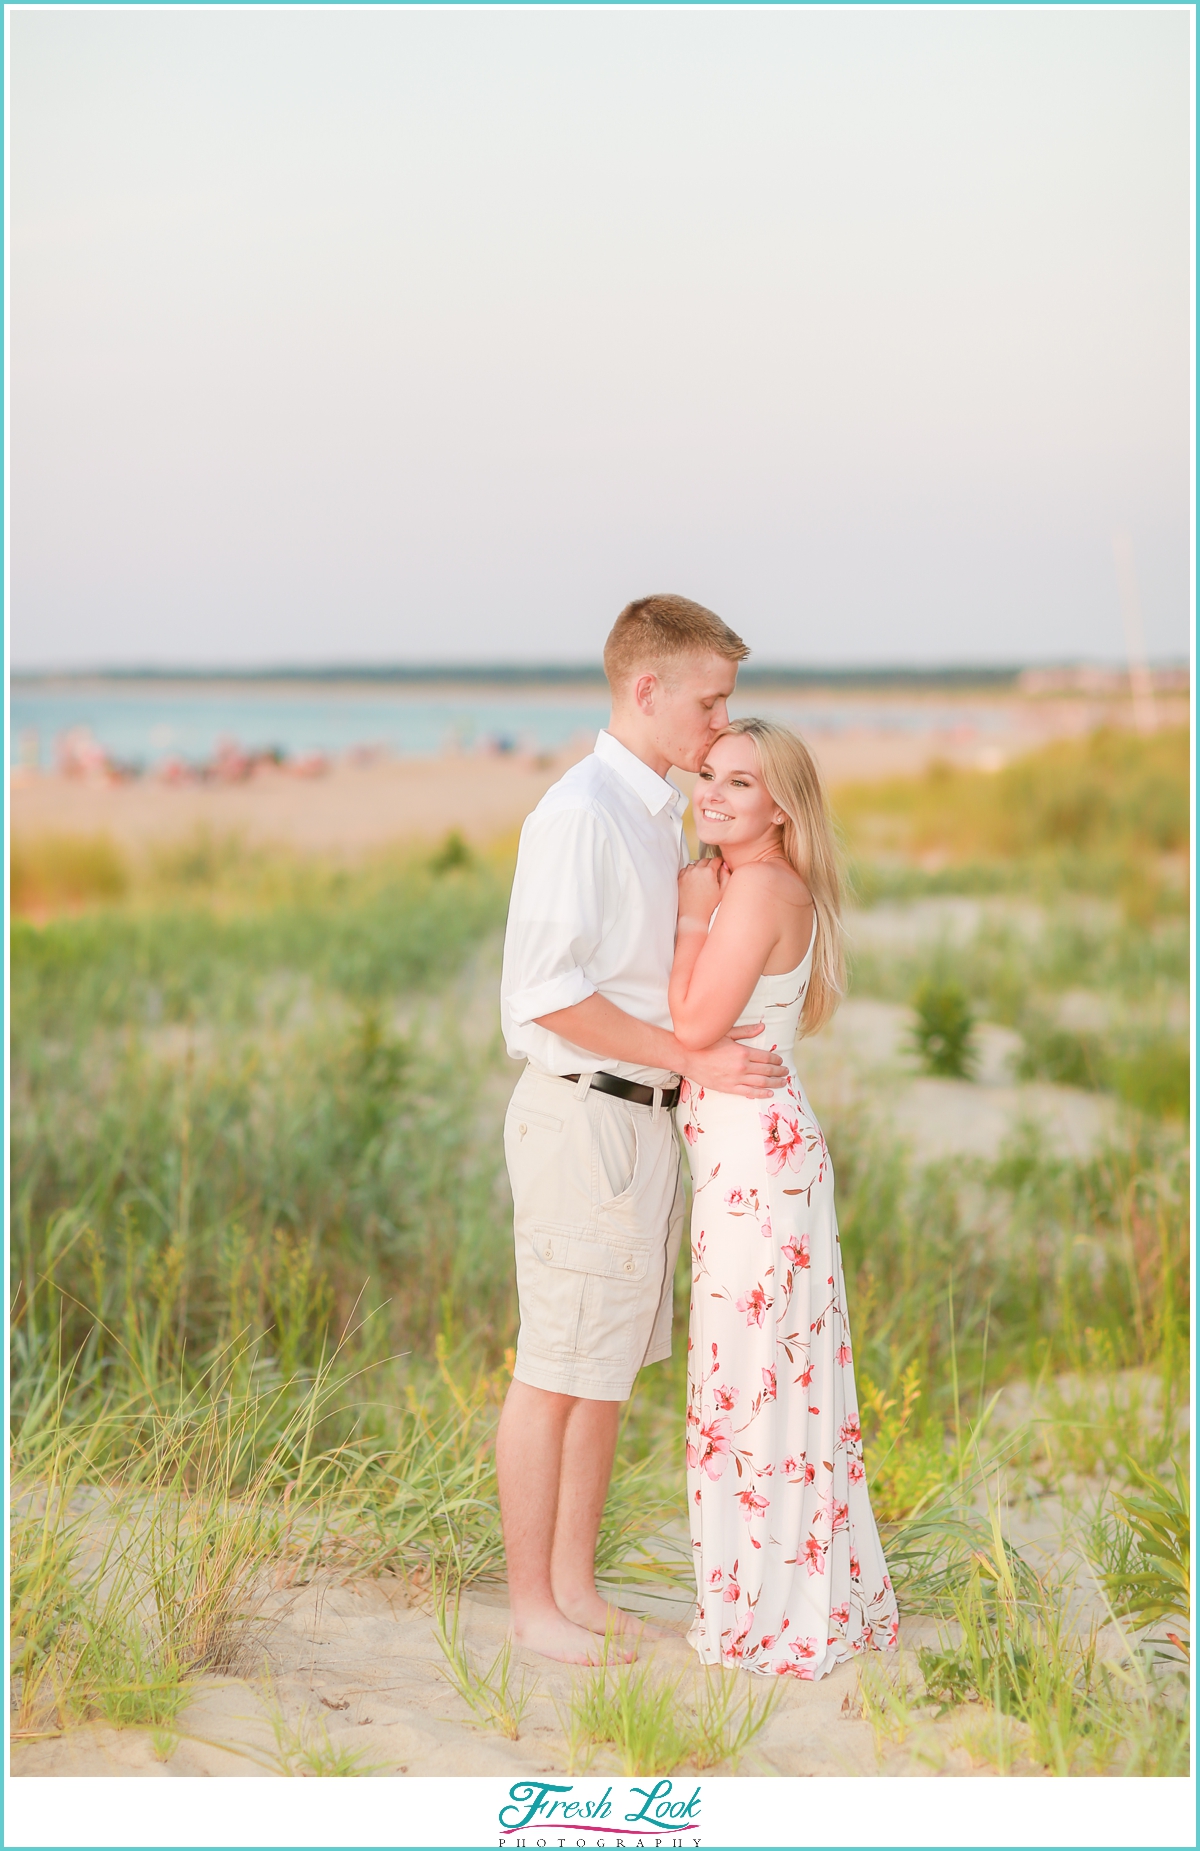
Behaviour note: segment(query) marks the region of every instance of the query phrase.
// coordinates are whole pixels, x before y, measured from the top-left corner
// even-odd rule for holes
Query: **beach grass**
[[[95,848],[28,850],[12,944],[13,1627],[18,1733],[30,1737],[93,1717],[154,1729],[166,1747],[195,1678],[237,1664],[254,1638],[262,1589],[322,1564],[402,1574],[416,1599],[503,1572],[492,1450],[517,1322],[499,1116],[513,1074],[496,1033],[494,993],[510,862],[448,845],[419,859],[382,856],[353,869],[203,839],[135,865]],[[853,993],[909,1004],[922,983],[954,984],[973,1018],[1016,1028],[1025,1075],[1107,1092],[1121,1103],[1120,1131],[1086,1159],[1066,1156],[1028,1126],[991,1158],[922,1163],[856,1105],[828,1112],[869,1474],[904,1612],[939,1613],[948,1627],[943,1685],[1000,1757],[1061,1772],[1177,1772],[1183,1726],[1163,1625],[1185,1640],[1189,1619],[1127,1604],[1182,1560],[1168,1494],[1184,1451],[1189,1303],[1186,1009],[1187,923],[1178,876],[1187,755],[1176,735],[1078,741],[993,775],[955,772],[837,795],[863,901],[891,907],[956,894],[995,899],[966,932],[853,946]],[[608,1581],[681,1583],[683,1344],[672,1361],[645,1371],[623,1417],[620,1460],[601,1537],[600,1565]],[[1128,1643],[1093,1649],[1049,1625],[1046,1603],[1004,1544],[1017,1605],[996,1618],[1004,1573],[985,1507],[998,1464],[1015,1498],[1074,1486],[1086,1504],[1096,1572]],[[679,1734],[681,1698],[629,1683],[630,1755],[644,1752],[656,1704]],[[922,1698],[893,1683],[865,1689],[887,1741]],[[515,1717],[511,1667],[467,1665],[459,1673]],[[616,1725],[583,1706],[566,1731],[582,1756]],[[1036,1668],[1011,1701],[994,1668],[1016,1652]],[[712,1751],[741,1739],[729,1716],[711,1726]],[[961,1659],[968,1623],[985,1643],[987,1662]],[[283,1759],[323,1754],[301,1731]],[[1085,995],[1090,1027],[1062,1012]]]

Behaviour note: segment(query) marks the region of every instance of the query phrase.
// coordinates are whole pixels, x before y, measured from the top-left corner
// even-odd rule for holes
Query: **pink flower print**
[[[764,1238],[770,1239],[772,1236],[772,1224],[769,1215],[764,1215],[760,1223],[760,1232]]]
[[[721,1385],[714,1389],[714,1399],[718,1408],[724,1411],[732,1411],[740,1392],[739,1388]]]
[[[719,1566],[710,1571],[708,1578],[708,1584],[711,1589],[719,1588],[723,1580],[723,1571]]]
[[[700,1132],[700,1127],[690,1118],[684,1122],[683,1134],[688,1145],[696,1145]]]
[[[685,1078],[681,1080],[680,1093],[680,1103],[685,1104],[689,1102],[692,1096],[692,1090],[691,1083]]]
[[[774,1368],[763,1367],[761,1372],[764,1386],[764,1398],[769,1401],[776,1400],[776,1372]]]
[[[850,1611],[849,1603],[846,1602],[831,1610],[831,1620],[844,1627],[849,1623]]]
[[[764,1143],[768,1172],[776,1175],[787,1166],[797,1170],[800,1166],[802,1137],[798,1122],[785,1117],[778,1107],[772,1106],[768,1111],[759,1115],[764,1134]]]
[[[852,1359],[851,1346],[847,1343],[843,1342],[839,1347],[836,1353],[836,1360],[840,1366],[844,1368],[850,1366]]]
[[[857,1444],[861,1442],[861,1432],[858,1417],[852,1415],[843,1422],[839,1432],[839,1442],[844,1445],[849,1444]]]
[[[757,1493],[750,1487],[737,1494],[737,1501],[741,1503],[748,1517],[765,1511],[769,1506],[769,1500]]]
[[[840,1529],[848,1527],[848,1503],[834,1503],[831,1526],[831,1533],[837,1533]]]
[[[850,1483],[864,1483],[865,1475],[864,1465],[861,1460],[851,1459],[848,1466],[848,1475]]]
[[[734,1603],[739,1599],[741,1590],[735,1578],[731,1577],[726,1585],[723,1598],[728,1603]]]
[[[859,1558],[852,1547],[850,1554],[850,1569],[852,1581],[861,1581],[861,1566]]]
[[[816,1658],[816,1640],[810,1636],[802,1638],[797,1638],[791,1642],[791,1651],[794,1657],[802,1661],[806,1661]]]
[[[797,1384],[807,1389],[813,1380],[814,1366],[810,1363],[797,1379]]]
[[[804,1475],[804,1483],[806,1486],[815,1482],[815,1466],[810,1462],[805,1464]]]
[[[761,1284],[756,1284],[750,1293],[737,1299],[736,1308],[746,1314],[747,1327],[754,1326],[762,1328],[765,1313],[773,1301],[768,1299]]]
[[[687,1456],[689,1467],[702,1469],[714,1481],[720,1478],[725,1469],[731,1447],[731,1424],[727,1416],[722,1414],[714,1417],[707,1426],[700,1426],[699,1440],[694,1442],[689,1439],[687,1446]]]
[[[790,1455],[782,1461],[780,1469],[786,1476],[796,1472],[798,1468],[797,1461]]]
[[[762,1636],[759,1642],[759,1649],[763,1651],[768,1651],[776,1642],[778,1635],[767,1634]]]
[[[810,1269],[810,1246],[808,1232],[803,1232],[785,1243],[781,1248],[781,1252],[792,1266],[801,1269]]]
[[[756,1189],[745,1191],[739,1188],[734,1188],[725,1193],[725,1204],[728,1211],[734,1214],[752,1213],[757,1215],[759,1208],[758,1193]]]
[[[814,1535],[810,1534],[805,1546],[804,1555],[805,1564],[810,1575],[823,1574],[825,1554],[824,1547]]]

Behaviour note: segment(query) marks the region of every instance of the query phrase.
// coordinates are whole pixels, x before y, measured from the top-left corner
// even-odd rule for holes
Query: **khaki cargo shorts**
[[[526,1067],[517,1084],[505,1118],[505,1154],[512,1188],[520,1326],[514,1374],[518,1380],[547,1390],[591,1399],[626,1400],[640,1366],[670,1357],[673,1277],[683,1226],[683,1188],[673,1112],[632,1103]]]

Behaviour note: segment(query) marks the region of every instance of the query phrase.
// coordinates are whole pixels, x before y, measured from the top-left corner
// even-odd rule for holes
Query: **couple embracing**
[[[677,1126],[690,1158],[693,1188],[686,1459],[698,1606],[689,1636],[702,1662],[815,1679],[852,1654],[894,1644],[898,1614],[866,1491],[829,1153],[793,1065],[795,1037],[818,1029],[837,1005],[843,974],[837,864],[820,776],[800,738],[771,722],[727,718],[744,642],[714,614],[682,597],[650,596],[626,607],[604,649],[613,713],[593,752],[548,792],[523,828],[506,935],[501,1002],[508,1052],[527,1061],[505,1118],[505,1150],[513,1192],[520,1327],[514,1375],[497,1434],[497,1462],[513,1628],[522,1645],[558,1661],[600,1663],[607,1649],[630,1658],[641,1621],[606,1602],[594,1584],[594,1552],[614,1457],[619,1412],[641,1366],[670,1357],[673,1281],[685,1210]],[[689,866],[682,825],[685,799],[666,776],[671,766],[697,774],[692,810],[705,857]]]

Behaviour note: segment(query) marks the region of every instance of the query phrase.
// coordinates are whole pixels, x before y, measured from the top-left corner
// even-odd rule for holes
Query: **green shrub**
[[[950,1077],[969,1077],[975,1065],[974,1033],[975,1017],[969,996],[961,985],[952,980],[927,979],[918,988],[913,997],[915,1020],[912,1031],[912,1045],[926,1071],[934,1075]]]
[[[436,876],[471,866],[474,858],[469,847],[458,829],[449,831],[440,848],[431,859],[429,865],[432,871]]]

